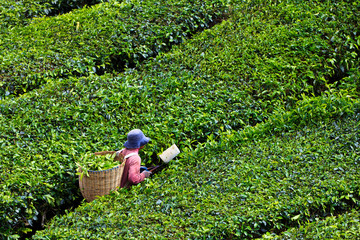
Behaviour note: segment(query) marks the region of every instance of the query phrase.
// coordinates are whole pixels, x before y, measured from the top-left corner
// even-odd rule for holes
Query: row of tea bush
[[[169,1],[159,0],[134,0],[121,3],[117,1],[106,2],[54,17],[49,17],[34,19],[31,24],[23,27],[14,28],[10,31],[0,35],[0,98],[16,96],[34,89],[55,78],[63,77],[88,75],[90,73],[102,74],[106,71],[122,71],[125,67],[134,66],[143,60],[168,50],[172,44],[179,43],[196,32],[209,27],[224,16],[227,11],[226,1],[220,0],[211,1],[173,0]]]
[[[301,239],[347,239],[351,240],[360,238],[360,214],[358,210],[353,210],[341,215],[335,216],[330,216],[323,220],[316,219],[316,221],[306,224],[302,225],[297,228],[292,228],[284,232],[279,235],[272,235],[266,234],[262,239]]]
[[[48,16],[66,13],[74,9],[81,8],[86,5],[90,6],[101,2],[100,0],[83,0],[81,1],[73,0],[21,0],[0,0],[0,32],[6,32],[9,28],[26,25],[30,23],[33,18],[38,18],[44,16]]]

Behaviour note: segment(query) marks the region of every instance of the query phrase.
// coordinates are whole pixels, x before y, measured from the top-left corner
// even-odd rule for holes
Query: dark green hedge
[[[44,16],[49,16],[58,14],[62,14],[70,11],[73,9],[81,8],[86,5],[90,6],[101,2],[100,0],[80,0],[82,1],[74,0],[19,0],[0,0],[0,32],[6,32],[10,28],[17,26],[25,25],[31,22],[33,18],[36,18]]]
[[[336,216],[332,216],[322,220],[315,219],[315,221],[308,224],[301,225],[300,227],[290,229],[284,232],[279,235],[273,235],[267,234],[261,239],[287,239],[351,239],[360,239],[360,215],[359,211],[353,210],[352,211]]]
[[[210,140],[194,149],[182,148],[182,154],[162,173],[129,190],[123,190],[89,204],[85,203],[73,212],[54,218],[44,231],[37,232],[34,239],[82,239],[106,239],[112,236],[118,236],[124,239],[162,239],[252,239],[260,236],[266,232],[277,232],[301,222],[333,214],[359,205],[358,164],[360,160],[357,147],[360,143],[359,112],[347,120],[334,121],[329,124],[314,123],[300,127],[291,122],[293,132],[284,132],[279,136],[269,135],[260,139],[242,139],[230,134],[219,141]]]
[[[213,1],[173,0],[169,1],[161,0],[135,0],[122,3],[115,1],[100,4],[58,16],[37,19],[27,26],[13,29],[8,33],[0,35],[0,98],[11,95],[18,95],[38,87],[47,82],[60,77],[68,77],[72,75],[81,76],[91,73],[102,74],[106,71],[121,71],[126,67],[134,66],[143,60],[168,50],[172,44],[181,42],[197,31],[207,28],[218,21],[227,11],[226,1],[218,0]]]
[[[43,16],[50,8],[50,4],[42,1],[27,1],[5,0],[1,0],[0,3],[0,32],[5,33],[12,27],[21,25],[25,25],[33,19],[31,18],[39,17]]]

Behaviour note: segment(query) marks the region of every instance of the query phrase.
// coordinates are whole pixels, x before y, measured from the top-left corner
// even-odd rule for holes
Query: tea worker
[[[127,140],[124,144],[125,148],[117,152],[117,156],[120,156],[126,160],[120,186],[121,188],[126,187],[137,184],[143,181],[150,176],[151,172],[147,171],[140,172],[141,163],[141,159],[138,154],[140,149],[144,148],[144,147],[150,140],[150,138],[146,137],[143,132],[139,129],[132,129],[127,135]]]

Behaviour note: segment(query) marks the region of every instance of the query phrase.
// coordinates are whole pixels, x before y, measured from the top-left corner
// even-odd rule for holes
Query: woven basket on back
[[[120,161],[120,165],[117,166],[111,169],[99,171],[88,171],[88,177],[85,173],[79,176],[79,184],[80,190],[84,198],[89,202],[93,201],[95,199],[100,196],[106,195],[120,186],[121,181],[124,168],[125,162],[121,154],[120,154],[114,158],[114,161]],[[93,153],[96,155],[104,155],[117,153],[114,151],[106,151],[102,152]],[[81,168],[79,168],[79,172],[82,172]]]

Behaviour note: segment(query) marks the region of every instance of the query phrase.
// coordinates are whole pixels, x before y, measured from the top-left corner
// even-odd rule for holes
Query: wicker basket
[[[80,190],[84,198],[89,202],[90,202],[97,198],[97,197],[109,194],[112,191],[120,187],[122,176],[126,160],[125,162],[123,159],[119,159],[116,156],[114,160],[120,160],[121,164],[113,168],[107,170],[97,171],[88,171],[88,177],[85,173],[79,176],[79,184]],[[93,153],[96,155],[101,155],[112,154],[117,153],[114,151],[106,151],[102,152]],[[80,167],[78,172],[82,173],[82,169]]]

